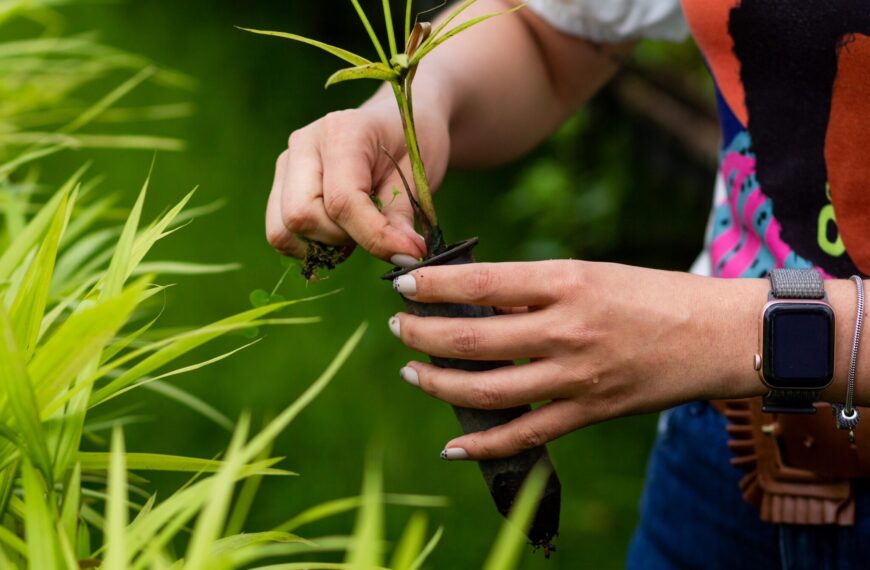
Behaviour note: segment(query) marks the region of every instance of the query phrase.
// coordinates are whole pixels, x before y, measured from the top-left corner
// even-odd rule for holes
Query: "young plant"
[[[387,82],[393,91],[401,119],[416,195],[394,157],[382,146],[382,150],[392,162],[402,181],[418,223],[426,238],[428,256],[418,266],[452,263],[473,263],[472,249],[477,242],[476,238],[448,246],[439,226],[427,173],[420,151],[414,117],[413,84],[420,62],[435,49],[451,38],[488,19],[521,9],[524,3],[505,11],[485,14],[451,26],[477,0],[464,0],[437,25],[415,19],[412,27],[412,0],[405,3],[404,50],[399,53],[389,0],[382,0],[388,47],[386,52],[358,0],[350,0],[370,38],[378,57],[375,61],[328,44],[291,33],[246,29],[254,33],[280,37],[315,46],[353,65],[335,72],[326,82],[327,87],[344,81],[370,79]],[[557,535],[560,514],[561,486],[545,447],[539,446],[511,458],[480,462],[480,468],[499,512],[508,517],[517,499],[523,482],[528,479],[537,465],[542,464],[549,475],[529,533],[533,545],[544,549],[547,556],[552,548],[552,539]],[[506,410],[475,410],[453,407],[465,433],[482,431],[507,423],[530,411],[530,407],[522,406]],[[420,316],[479,318],[494,316],[493,308],[458,304],[426,304],[403,298],[408,312]],[[303,274],[309,279],[319,267],[333,268],[341,249],[310,241],[303,267]],[[509,362],[468,361],[429,356],[436,366],[477,372],[513,365]],[[390,280],[413,269],[409,268],[388,273],[384,278]]]
[[[477,0],[464,0],[437,27],[413,17],[413,0],[406,0],[404,18],[404,49],[400,53],[389,0],[383,0],[384,19],[387,35],[387,52],[358,0],[350,0],[371,40],[378,57],[373,61],[344,49],[291,33],[243,28],[247,32],[285,38],[317,47],[352,65],[336,72],[327,79],[326,87],[348,81],[366,79],[387,82],[393,91],[399,112],[411,167],[415,193],[393,157],[382,146],[382,151],[390,158],[399,174],[414,211],[415,218],[426,239],[428,258],[439,255],[448,248],[439,225],[428,176],[419,146],[414,116],[413,83],[420,62],[435,49],[451,38],[491,18],[516,11],[525,5],[521,4],[509,10],[482,15],[450,28],[457,17],[474,4]],[[341,249],[310,241],[302,272],[309,278],[320,268],[332,269],[343,257]]]

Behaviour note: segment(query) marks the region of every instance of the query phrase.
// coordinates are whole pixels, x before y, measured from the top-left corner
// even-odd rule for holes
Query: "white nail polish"
[[[419,260],[409,255],[403,254],[395,254],[390,259],[391,263],[397,266],[402,268],[406,268],[411,267],[418,264]]]
[[[400,321],[398,317],[394,316],[389,319],[388,324],[390,330],[395,337],[400,337]]]
[[[469,455],[464,449],[460,448],[450,448],[444,449],[441,453],[441,458],[448,461],[461,460],[468,459]]]
[[[414,386],[419,387],[420,385],[419,376],[416,370],[410,367],[404,367],[400,369],[400,377],[408,383]]]
[[[414,296],[417,292],[416,279],[411,275],[402,275],[394,279],[393,284],[394,289],[399,293],[406,296]]]

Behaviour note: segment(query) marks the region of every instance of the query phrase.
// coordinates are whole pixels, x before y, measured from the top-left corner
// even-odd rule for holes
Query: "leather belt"
[[[816,525],[833,524],[850,527],[855,522],[854,479],[870,477],[870,422],[860,423],[856,429],[856,443],[850,444],[846,433],[836,429],[829,404],[815,404],[818,411],[815,415],[771,414],[762,412],[761,397],[741,400],[711,401],[712,405],[728,419],[729,447],[735,455],[730,462],[747,472],[739,483],[745,499],[759,508],[762,520],[770,523]],[[870,410],[861,410],[865,414],[870,414]]]

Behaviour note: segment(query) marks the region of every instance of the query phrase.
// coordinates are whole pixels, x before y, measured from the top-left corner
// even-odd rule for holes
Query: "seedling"
[[[426,168],[420,152],[414,116],[413,84],[420,62],[449,39],[489,19],[521,9],[524,3],[505,11],[489,13],[455,24],[457,18],[477,1],[464,0],[436,26],[413,16],[413,0],[406,0],[404,24],[404,51],[399,53],[389,0],[382,0],[388,48],[386,52],[358,0],[350,0],[371,40],[378,57],[375,61],[337,47],[291,33],[241,28],[250,32],[289,39],[317,47],[353,65],[335,72],[327,81],[326,87],[347,81],[365,79],[387,82],[393,91],[401,119],[415,193],[395,158],[381,145],[381,150],[393,164],[413,208],[415,219],[426,240],[427,256],[417,267],[448,264],[473,263],[472,249],[477,242],[476,238],[448,246],[439,225]],[[545,447],[541,446],[507,459],[482,462],[480,467],[499,511],[507,517],[523,484],[537,464],[550,473],[528,536],[536,547],[543,547],[547,555],[552,548],[551,541],[558,532],[561,488]],[[527,405],[507,410],[486,411],[454,408],[465,433],[485,430],[508,422],[531,410]],[[494,316],[494,310],[490,307],[450,304],[426,304],[404,299],[408,312],[418,315],[474,318]],[[311,279],[319,268],[331,269],[346,256],[346,249],[309,241],[302,273],[307,278]],[[514,364],[510,362],[485,362],[429,357],[437,366],[473,371],[488,370]],[[394,270],[383,277],[389,280],[415,268]],[[375,206],[383,207],[374,196]]]

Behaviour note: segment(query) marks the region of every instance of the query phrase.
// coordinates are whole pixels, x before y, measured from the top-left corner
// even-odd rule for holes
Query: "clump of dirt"
[[[313,240],[306,239],[307,248],[301,271],[304,278],[309,281],[313,281],[317,280],[319,271],[324,270],[328,271],[333,269],[348,257],[350,253],[349,248],[345,246],[335,246],[326,244]]]

